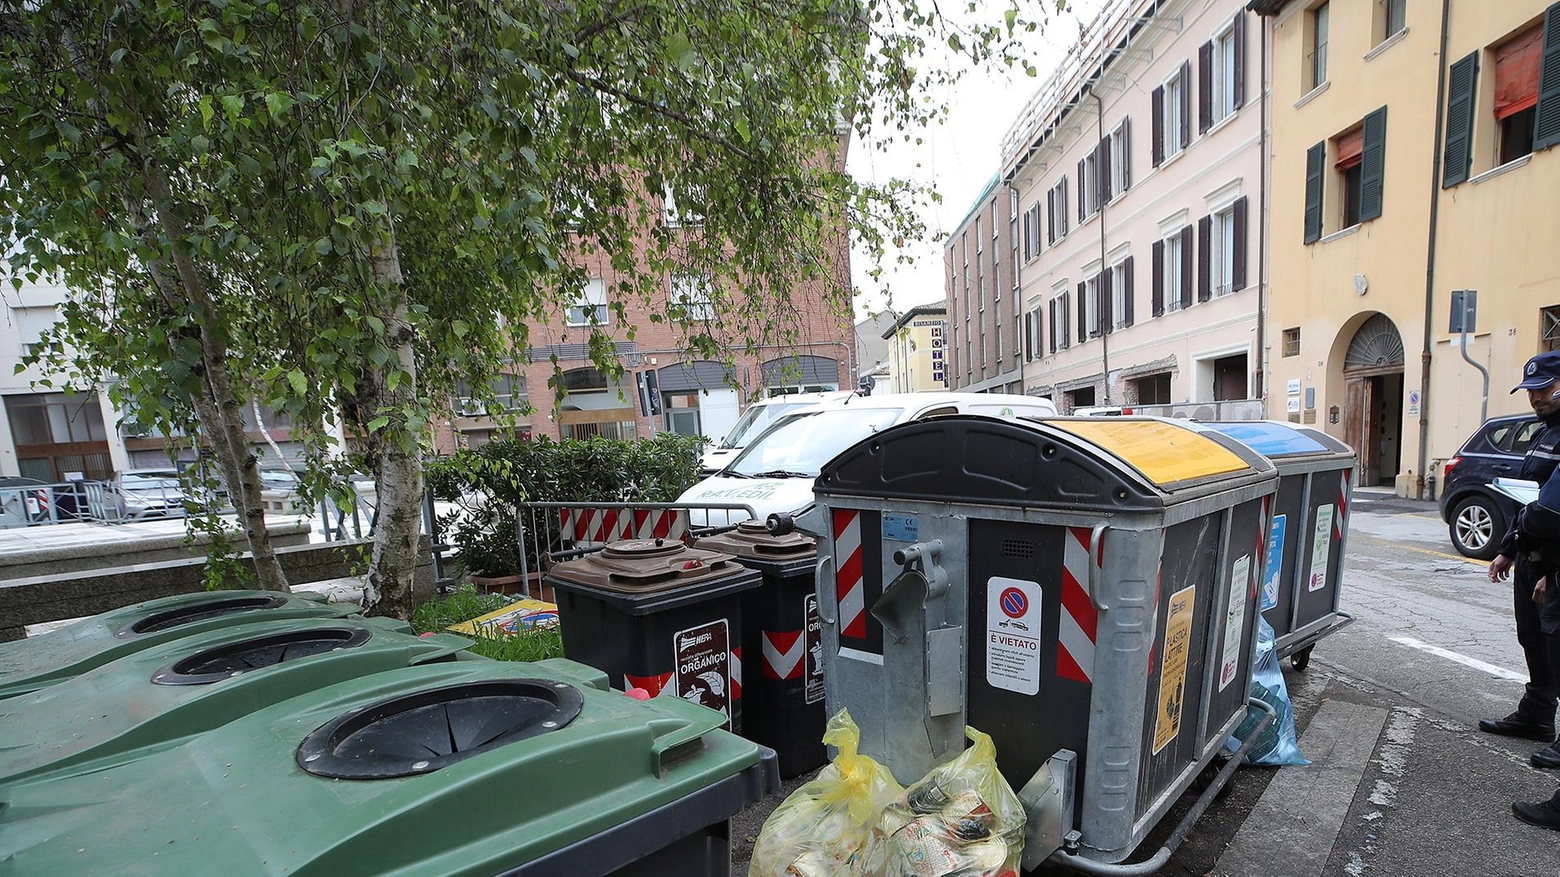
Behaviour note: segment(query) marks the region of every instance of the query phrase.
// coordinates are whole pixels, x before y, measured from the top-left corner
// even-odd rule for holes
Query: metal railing
[[[96,481],[82,481],[0,487],[0,529],[43,526],[63,523],[90,522],[117,524],[153,518],[185,516],[189,495],[179,488],[152,488],[127,492],[114,482]]]

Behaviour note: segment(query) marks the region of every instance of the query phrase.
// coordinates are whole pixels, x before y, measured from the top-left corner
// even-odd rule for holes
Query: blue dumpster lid
[[[1201,425],[1239,441],[1261,454],[1270,458],[1303,455],[1329,454],[1349,451],[1346,445],[1319,431],[1274,421],[1244,421],[1240,422],[1210,422]]]

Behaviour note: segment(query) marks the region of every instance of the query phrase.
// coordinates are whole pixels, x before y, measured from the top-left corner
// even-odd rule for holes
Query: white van
[[[805,506],[813,499],[813,483],[824,464],[855,443],[890,426],[929,417],[961,413],[1000,416],[1052,417],[1057,411],[1049,399],[1022,395],[957,392],[932,392],[858,396],[820,403],[783,416],[757,436],[720,471],[697,484],[680,496],[678,502],[695,506],[716,503],[743,503],[752,507],[760,520],[772,512],[790,512]],[[736,522],[747,518],[740,510],[729,513],[710,512],[711,523]],[[693,526],[707,525],[705,513],[695,509],[690,516]]]
[[[723,468],[734,459],[746,444],[782,415],[821,403],[839,401],[855,395],[850,391],[833,391],[782,395],[765,398],[751,403],[726,435],[718,442],[706,448],[701,459],[701,475],[707,476]]]

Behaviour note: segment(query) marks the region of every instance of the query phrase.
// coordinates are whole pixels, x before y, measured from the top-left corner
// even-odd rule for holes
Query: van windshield
[[[722,449],[742,448],[748,439],[756,436],[782,415],[816,403],[799,401],[797,402],[772,402],[765,404],[754,404],[747,409],[717,447]]]
[[[746,477],[815,477],[825,463],[853,444],[897,422],[903,414],[903,408],[844,408],[831,410],[797,413],[777,423],[744,449],[723,473]]]

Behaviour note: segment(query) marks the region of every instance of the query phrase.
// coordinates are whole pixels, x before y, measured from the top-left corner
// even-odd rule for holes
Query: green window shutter
[[[1443,189],[1467,181],[1471,165],[1471,141],[1476,96],[1479,52],[1475,51],[1451,66],[1448,85],[1448,101],[1443,166]]]
[[[1383,107],[1366,116],[1363,125],[1363,146],[1361,168],[1360,222],[1377,219],[1382,215],[1387,115],[1387,108]]]
[[[1304,244],[1313,243],[1321,237],[1322,219],[1323,182],[1326,157],[1326,146],[1325,141],[1312,146],[1307,153],[1305,194],[1304,233]]]
[[[1560,2],[1549,7],[1545,13],[1543,52],[1534,130],[1534,150],[1545,149],[1560,143]]]

